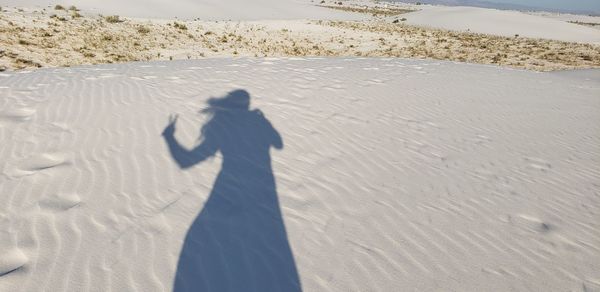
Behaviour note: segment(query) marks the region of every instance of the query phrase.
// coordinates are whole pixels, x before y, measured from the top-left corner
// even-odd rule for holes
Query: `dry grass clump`
[[[61,21],[67,21],[67,19],[63,16],[59,16],[55,14],[51,14],[49,17],[52,19],[55,19]]]
[[[111,23],[118,23],[123,22],[118,15],[112,15],[108,16],[105,16],[104,19],[106,22]]]
[[[136,27],[137,32],[141,34],[146,34],[150,33],[150,28],[147,28],[149,27],[142,25],[140,25]]]
[[[188,29],[186,25],[181,23],[175,22],[173,23],[173,27],[174,27],[181,30],[186,30]]]
[[[74,18],[80,18],[83,16],[76,10],[71,10],[71,17]]]

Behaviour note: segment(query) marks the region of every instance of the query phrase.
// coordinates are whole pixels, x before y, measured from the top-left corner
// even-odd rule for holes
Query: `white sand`
[[[0,291],[534,291],[600,291],[600,92],[599,71],[543,73],[472,64],[393,58],[218,58],[0,72]],[[356,17],[288,0],[228,1],[140,1],[93,0],[60,3],[122,16],[222,19],[292,19],[317,18]],[[501,12],[484,10],[445,11],[425,10],[409,17],[416,23],[420,16],[428,25],[467,24],[472,31],[529,36],[568,37],[587,42],[598,41],[586,28],[543,18],[512,13],[500,24]],[[222,103],[213,106],[214,118],[206,112],[208,101],[237,89],[246,90],[252,99],[247,111],[238,98],[235,109]],[[48,5],[42,1],[1,1],[0,5]],[[166,125],[178,115],[174,129]]]
[[[551,39],[571,42],[600,44],[600,30],[580,25],[570,23],[561,19],[523,13],[515,11],[509,11],[470,7],[455,7],[433,6],[423,5],[422,10],[405,15],[408,23],[423,26],[462,31],[466,31],[511,37],[517,35],[525,37]]]
[[[247,292],[268,283],[293,290],[296,269],[304,291],[559,291],[600,289],[600,84],[595,70],[582,74],[533,72],[478,65],[399,59],[230,59],[215,59],[97,66],[0,73],[0,291],[171,291],[177,272],[181,284],[202,284],[200,270],[213,276],[210,287],[244,287]],[[234,89],[246,89],[252,97],[251,107],[265,114],[261,123],[241,123],[235,120],[261,116],[244,110],[221,123],[218,139],[254,138],[220,146],[229,151],[184,170],[176,165],[161,134],[171,114],[180,114],[175,138],[188,148],[196,144],[207,115],[199,113],[209,97],[219,97]],[[232,166],[220,164],[224,158],[238,165],[239,182],[269,168],[266,163],[261,170],[243,161],[253,161],[260,142],[272,143],[271,156],[279,203],[247,196],[205,205],[218,172]],[[188,259],[204,269],[176,271],[186,233],[203,208],[211,209],[211,217],[204,213],[193,226],[204,226],[195,241],[187,242]],[[281,145],[272,132],[252,131],[267,120],[283,139]],[[287,235],[279,233],[276,222],[285,223]],[[189,251],[213,256],[194,258]],[[295,261],[289,261],[290,250],[283,247],[288,242]],[[284,272],[290,277],[269,278]],[[235,184],[223,196],[236,191]]]

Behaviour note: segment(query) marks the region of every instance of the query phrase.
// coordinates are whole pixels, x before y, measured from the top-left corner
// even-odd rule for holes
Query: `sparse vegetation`
[[[351,6],[337,6],[319,5],[320,7],[324,7],[342,11],[359,13],[370,14],[373,16],[378,17],[378,16],[385,17],[394,16],[410,12],[414,12],[414,10],[398,8],[373,7],[363,6],[365,7]]]
[[[307,27],[290,33],[289,26],[266,26],[254,23],[212,22],[195,23],[191,28],[181,21],[166,23],[129,20],[118,26],[110,26],[105,23],[124,22],[117,16],[89,16],[73,17],[72,22],[63,18],[78,11],[68,10],[69,14],[59,13],[49,16],[55,21],[33,22],[31,26],[19,26],[21,15],[12,15],[5,19],[5,25],[0,27],[0,59],[12,69],[42,66],[62,66],[119,62],[141,60],[198,58],[214,56],[343,56],[428,58],[500,65],[538,70],[600,67],[600,46],[516,37],[503,37],[416,27],[402,23],[406,18],[400,18],[365,21],[309,21]],[[173,33],[174,28],[181,33]],[[27,11],[21,14],[28,15]]]
[[[136,29],[138,33],[143,34],[151,33],[150,32],[150,28],[146,27],[148,26],[139,25]]]
[[[118,15],[113,15],[109,16],[105,16],[104,18],[106,22],[111,23],[118,23],[123,22]]]
[[[504,37],[472,33],[455,32],[438,29],[421,28],[402,24],[353,22],[347,21],[329,21],[321,24],[337,27],[374,33],[382,33],[393,37],[397,37],[406,42],[406,47],[399,47],[395,45],[396,41],[389,41],[380,37],[381,45],[387,47],[384,51],[383,56],[408,57],[427,58],[489,64],[494,64],[545,71],[559,68],[594,67],[600,67],[600,46],[588,44],[571,43],[558,41],[537,39]]]
[[[598,26],[600,26],[600,23],[589,22],[573,21],[567,21],[570,23],[581,25],[593,27]]]
[[[173,23],[173,27],[174,27],[181,30],[186,30],[188,29],[186,25],[181,23],[175,22]]]
[[[65,10],[65,6],[64,8],[62,5],[55,5],[54,9],[57,10]]]
[[[57,14],[52,14],[49,16],[51,19],[55,19],[61,21],[66,21],[67,19],[65,17],[56,15]]]

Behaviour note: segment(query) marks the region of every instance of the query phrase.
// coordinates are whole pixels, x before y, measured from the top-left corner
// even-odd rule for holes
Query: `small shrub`
[[[176,28],[182,30],[186,30],[188,29],[186,25],[185,24],[177,23],[179,22],[174,22],[173,25]]]
[[[58,20],[62,21],[66,21],[67,19],[65,17],[61,16],[57,16],[56,14],[53,14],[49,16],[51,17],[49,18]]]
[[[150,29],[148,27],[140,25],[140,26],[137,27],[137,32],[142,34],[146,34],[150,32]]]
[[[53,8],[56,10],[66,10],[64,9],[66,8],[61,5],[57,5]]]
[[[104,18],[106,22],[111,23],[116,23],[123,22],[118,15],[113,15],[109,16],[105,16]]]
[[[77,7],[72,5],[72,6],[69,7],[69,10],[72,11],[80,11]]]

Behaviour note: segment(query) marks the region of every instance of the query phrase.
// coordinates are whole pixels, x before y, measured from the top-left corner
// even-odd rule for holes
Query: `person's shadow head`
[[[173,291],[301,291],[301,286],[279,206],[276,185],[271,165],[270,147],[283,148],[283,143],[279,134],[259,109],[250,110],[250,94],[244,90],[235,90],[222,97],[209,99],[203,113],[208,114],[208,119],[201,129],[200,143],[190,150],[180,145],[174,137],[176,117],[172,119],[163,133],[173,159],[183,169],[191,167],[220,152],[222,156],[222,165],[211,192],[202,210],[188,231],[180,254]]]
[[[207,102],[209,109],[213,110],[218,109],[239,109],[244,110],[242,109],[248,110],[250,106],[250,94],[245,90],[239,89],[229,92],[226,96],[219,98],[210,98]]]

